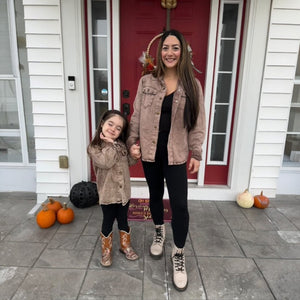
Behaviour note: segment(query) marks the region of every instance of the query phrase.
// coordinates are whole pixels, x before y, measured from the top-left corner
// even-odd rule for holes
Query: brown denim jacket
[[[134,111],[130,123],[130,133],[126,144],[129,148],[135,143],[140,142],[142,157],[142,161],[154,162],[159,130],[159,125],[162,103],[166,93],[166,87],[162,79],[156,78],[149,74],[142,77],[139,82],[137,93],[134,103]],[[202,158],[202,146],[205,136],[205,114],[202,87],[197,79],[200,93],[199,102],[200,109],[196,125],[189,133],[184,126],[184,111],[186,99],[186,95],[180,83],[174,94],[173,99],[171,122],[171,126],[168,143],[168,161],[169,165],[173,165],[182,164],[186,162],[188,158],[189,150],[193,153],[190,156],[200,161]]]
[[[129,165],[134,165],[137,161],[131,158],[124,143],[118,140],[115,144],[103,142],[101,146],[94,147],[88,146],[88,154],[92,161],[96,177],[97,188],[99,195],[99,204],[105,204],[122,203],[122,205],[126,205],[130,198],[131,194],[130,180]]]

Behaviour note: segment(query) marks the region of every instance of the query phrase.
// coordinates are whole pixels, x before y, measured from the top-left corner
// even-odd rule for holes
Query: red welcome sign
[[[139,221],[143,221],[152,220],[152,218],[149,205],[149,199],[135,198],[131,198],[130,201],[129,209],[128,214],[128,220]],[[172,215],[170,206],[169,199],[163,199],[164,209],[164,221],[169,222],[171,221],[171,217]]]

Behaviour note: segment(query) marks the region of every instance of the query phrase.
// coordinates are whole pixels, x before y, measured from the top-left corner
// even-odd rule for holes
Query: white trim
[[[112,76],[113,82],[113,98],[114,108],[118,110],[121,110],[120,103],[121,103],[120,96],[120,29],[120,25],[119,0],[112,0],[112,55],[113,63],[112,67],[113,77]]]
[[[241,26],[243,6],[243,1],[241,0],[230,1],[226,0],[221,0],[220,8],[220,12],[218,22],[217,50],[216,53],[216,61],[214,73],[214,82],[210,121],[211,125],[209,129],[208,138],[207,165],[228,165],[228,158],[229,144],[231,139],[230,134],[231,130],[232,118],[233,107],[235,94],[235,87],[237,83],[237,66],[239,54],[239,50],[241,30]],[[225,141],[223,159],[222,161],[217,161],[211,160],[211,152],[213,131],[214,119],[214,112],[216,105],[221,105],[228,106],[226,132],[222,133],[214,133],[215,136],[220,135],[225,136]],[[224,6],[227,4],[238,4],[238,13],[236,27],[236,33],[234,38],[221,38],[222,30],[222,25]],[[222,40],[235,40],[234,50],[233,63],[231,71],[219,71],[219,60]],[[216,103],[216,96],[218,81],[219,74],[231,74],[231,82],[229,99],[228,103]]]
[[[207,60],[204,93],[205,108],[206,122],[206,128],[208,129],[210,110],[211,98],[212,94],[212,90],[214,70],[215,49],[216,45],[216,39],[218,23],[218,18],[219,0],[211,0],[211,9],[209,29],[208,45],[207,54],[208,52]],[[202,149],[202,160],[200,165],[200,169],[198,173],[198,186],[203,186],[204,184],[205,169],[207,150],[207,133],[206,138],[203,144]]]

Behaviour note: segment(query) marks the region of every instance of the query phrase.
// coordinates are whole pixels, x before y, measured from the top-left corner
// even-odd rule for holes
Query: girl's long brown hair
[[[126,141],[128,133],[128,121],[124,115],[120,111],[116,110],[107,110],[101,117],[99,121],[99,123],[97,127],[96,132],[91,142],[90,141],[90,146],[99,146],[102,144],[102,140],[100,138],[100,134],[102,131],[102,126],[105,121],[116,115],[120,116],[123,120],[124,125],[121,133],[119,137],[117,138],[120,140],[124,143],[126,143]]]
[[[157,64],[156,68],[153,73],[153,77],[162,77],[165,73],[165,66],[162,60],[161,52],[165,39],[170,35],[174,36],[180,41],[181,51],[180,59],[177,65],[177,74],[180,81],[183,86],[186,96],[186,101],[184,113],[184,125],[187,129],[189,131],[194,128],[195,124],[196,124],[199,112],[199,89],[195,78],[190,54],[188,49],[188,45],[184,37],[179,31],[173,29],[164,32],[159,42],[157,50]]]

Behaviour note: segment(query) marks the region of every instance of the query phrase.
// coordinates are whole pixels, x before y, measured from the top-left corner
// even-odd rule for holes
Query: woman
[[[188,232],[189,222],[189,217],[187,199],[187,170],[186,166],[189,152],[191,150],[191,157],[188,167],[190,173],[198,173],[202,152],[202,146],[205,135],[205,115],[202,89],[200,83],[194,76],[191,58],[186,41],[181,33],[175,30],[165,31],[159,43],[157,53],[157,65],[153,73],[143,76],[140,80],[134,104],[134,112],[131,118],[129,136],[127,143],[132,157],[136,159],[141,157],[145,175],[149,189],[150,199],[150,209],[155,228],[153,242],[150,248],[150,255],[154,258],[160,258],[163,254],[163,248],[165,237],[165,227],[163,217],[163,205],[164,183],[165,178],[169,195],[172,212],[172,227],[174,246],[172,251],[173,275],[173,281],[175,288],[181,291],[186,289],[188,282],[185,266],[184,248]]]

